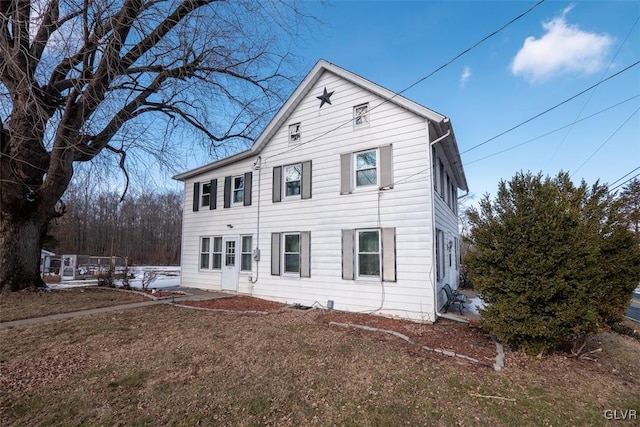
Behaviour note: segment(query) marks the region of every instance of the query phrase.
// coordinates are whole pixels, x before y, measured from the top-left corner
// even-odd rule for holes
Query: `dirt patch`
[[[477,325],[469,323],[461,323],[443,319],[434,324],[424,324],[398,319],[389,318],[381,316],[333,311],[324,311],[318,317],[319,321],[325,323],[331,322],[357,324],[387,330],[395,331],[407,336],[419,345],[452,351],[491,364],[495,361],[496,353],[496,347],[490,336]]]
[[[332,322],[362,325],[397,332],[407,336],[419,345],[451,351],[468,356],[491,365],[495,361],[496,353],[496,347],[490,336],[486,333],[476,324],[455,322],[443,318],[435,324],[422,324],[405,320],[389,318],[376,315],[352,313],[338,311],[314,310],[308,314],[318,322],[325,324]],[[185,302],[180,304],[203,308],[245,311],[275,312],[285,309],[287,305],[247,296],[236,296],[234,297],[202,301]]]
[[[188,301],[182,302],[179,304],[202,308],[243,311],[255,311],[272,312],[279,311],[287,307],[285,304],[265,300],[246,296],[234,296],[234,297],[197,301]]]

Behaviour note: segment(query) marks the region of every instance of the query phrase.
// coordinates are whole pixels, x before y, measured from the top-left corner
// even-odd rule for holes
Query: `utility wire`
[[[634,115],[640,111],[640,107],[639,107],[612,133],[586,160],[576,169],[570,174],[570,178],[572,176],[579,170],[606,144],[617,134],[617,132],[621,130],[624,125],[629,122]]]
[[[639,169],[640,169],[640,166],[639,166],[627,173],[623,176],[615,181],[609,184],[609,185],[613,185],[617,183],[632,173]]]
[[[584,121],[613,108],[640,96],[640,95],[635,95],[635,96],[621,102],[584,118],[539,136],[526,141],[517,145],[473,161],[464,164],[467,165],[478,162],[485,159],[502,153],[526,144],[558,131],[568,127],[579,122]],[[606,143],[610,141],[613,137],[640,109],[639,107],[609,136],[587,160],[577,169],[574,173],[579,169],[599,151]],[[395,186],[408,181],[412,178],[430,171],[431,167],[428,167],[395,182]],[[625,176],[640,168],[640,166],[627,174]],[[448,159],[443,160],[449,164]]]
[[[528,140],[518,144],[499,151],[477,159],[465,163],[465,165],[469,165],[503,153],[517,148],[542,138],[572,126],[578,123],[585,121],[634,99],[640,97],[640,94],[639,94],[625,100],[583,118],[575,120],[571,123]]]
[[[601,80],[593,85],[570,97],[550,108],[500,133],[460,153],[464,154],[476,149],[526,124],[561,106],[607,81],[619,75],[640,64],[640,60],[613,74],[605,79]]]
[[[399,92],[393,92],[393,94],[390,98],[386,99],[379,104],[371,108],[369,111],[370,112],[401,95],[432,76],[439,71],[445,68],[484,42],[493,37],[500,32],[529,13],[542,4],[546,0],[540,0],[528,9],[501,26],[500,28],[492,32],[471,46],[467,48],[455,56],[450,60],[437,68]],[[265,159],[273,158],[287,153],[296,149],[303,145],[311,143],[329,134],[334,132],[351,123],[355,119],[351,118],[343,123],[307,141],[288,148],[278,153],[273,154]]]
[[[639,176],[640,176],[640,173],[635,175],[630,178],[619,184],[615,187],[609,189],[609,192],[611,192],[622,186],[628,182],[629,182],[635,178]]]
[[[608,64],[605,68],[600,78],[599,82],[602,80],[622,49],[622,48],[626,43],[630,35],[637,24],[640,17],[638,17],[633,24],[622,43],[620,45],[615,54],[611,59]],[[560,143],[556,147],[550,158],[544,168],[545,169],[547,168],[559,150],[566,140],[568,136],[572,130],[572,125],[564,136]],[[597,89],[596,87],[589,95],[588,99],[585,102],[574,120],[578,120],[581,116],[584,110],[591,100],[593,96],[596,93]]]

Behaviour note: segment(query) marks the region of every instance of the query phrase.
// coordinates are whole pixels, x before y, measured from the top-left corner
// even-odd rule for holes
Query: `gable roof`
[[[440,136],[447,135],[442,142],[447,154],[452,160],[451,165],[460,189],[468,191],[466,179],[462,168],[462,164],[452,127],[448,118],[436,112],[391,91],[360,76],[321,59],[315,65],[298,86],[289,98],[261,133],[250,149],[246,150],[225,158],[173,176],[173,179],[183,181],[192,177],[259,154],[266,144],[288,119],[297,106],[305,98],[324,72],[330,72],[343,79],[383,98],[386,102],[390,102],[427,119],[434,124],[436,134]]]

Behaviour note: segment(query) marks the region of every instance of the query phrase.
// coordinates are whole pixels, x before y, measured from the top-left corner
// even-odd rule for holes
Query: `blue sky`
[[[453,124],[471,192],[477,201],[485,192],[495,195],[499,180],[508,180],[519,171],[556,175],[561,170],[569,172],[574,183],[614,182],[640,165],[640,65],[635,66],[586,93],[517,129],[476,148],[480,144],[564,101],[640,60],[640,1],[591,1],[569,2],[547,0],[531,12],[402,95],[451,118]],[[325,23],[322,27],[298,42],[295,53],[301,57],[301,72],[307,72],[320,57],[396,92],[404,90],[534,5],[535,1],[451,1],[445,2],[335,1],[327,3],[307,3],[307,7]],[[538,138],[561,127],[566,128]],[[598,114],[569,126],[575,121],[589,117]]]

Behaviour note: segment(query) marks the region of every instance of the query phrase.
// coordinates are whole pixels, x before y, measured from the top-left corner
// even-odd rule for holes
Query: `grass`
[[[614,334],[600,334],[592,344],[604,346],[598,363],[557,356],[537,359],[508,351],[506,369],[500,372],[451,358],[422,351],[393,337],[357,330],[332,327],[314,320],[317,312],[290,311],[267,315],[243,315],[195,310],[162,305],[53,322],[45,326],[17,327],[0,331],[1,425],[55,426],[78,425],[239,425],[365,425],[369,426],[412,425],[543,426],[604,425],[604,409],[640,409],[640,380],[636,364],[640,341]]]
[[[28,289],[23,291],[10,293],[0,293],[0,322],[4,322],[35,317],[117,305],[135,302],[148,301],[144,296],[110,289],[91,287],[45,291]]]

